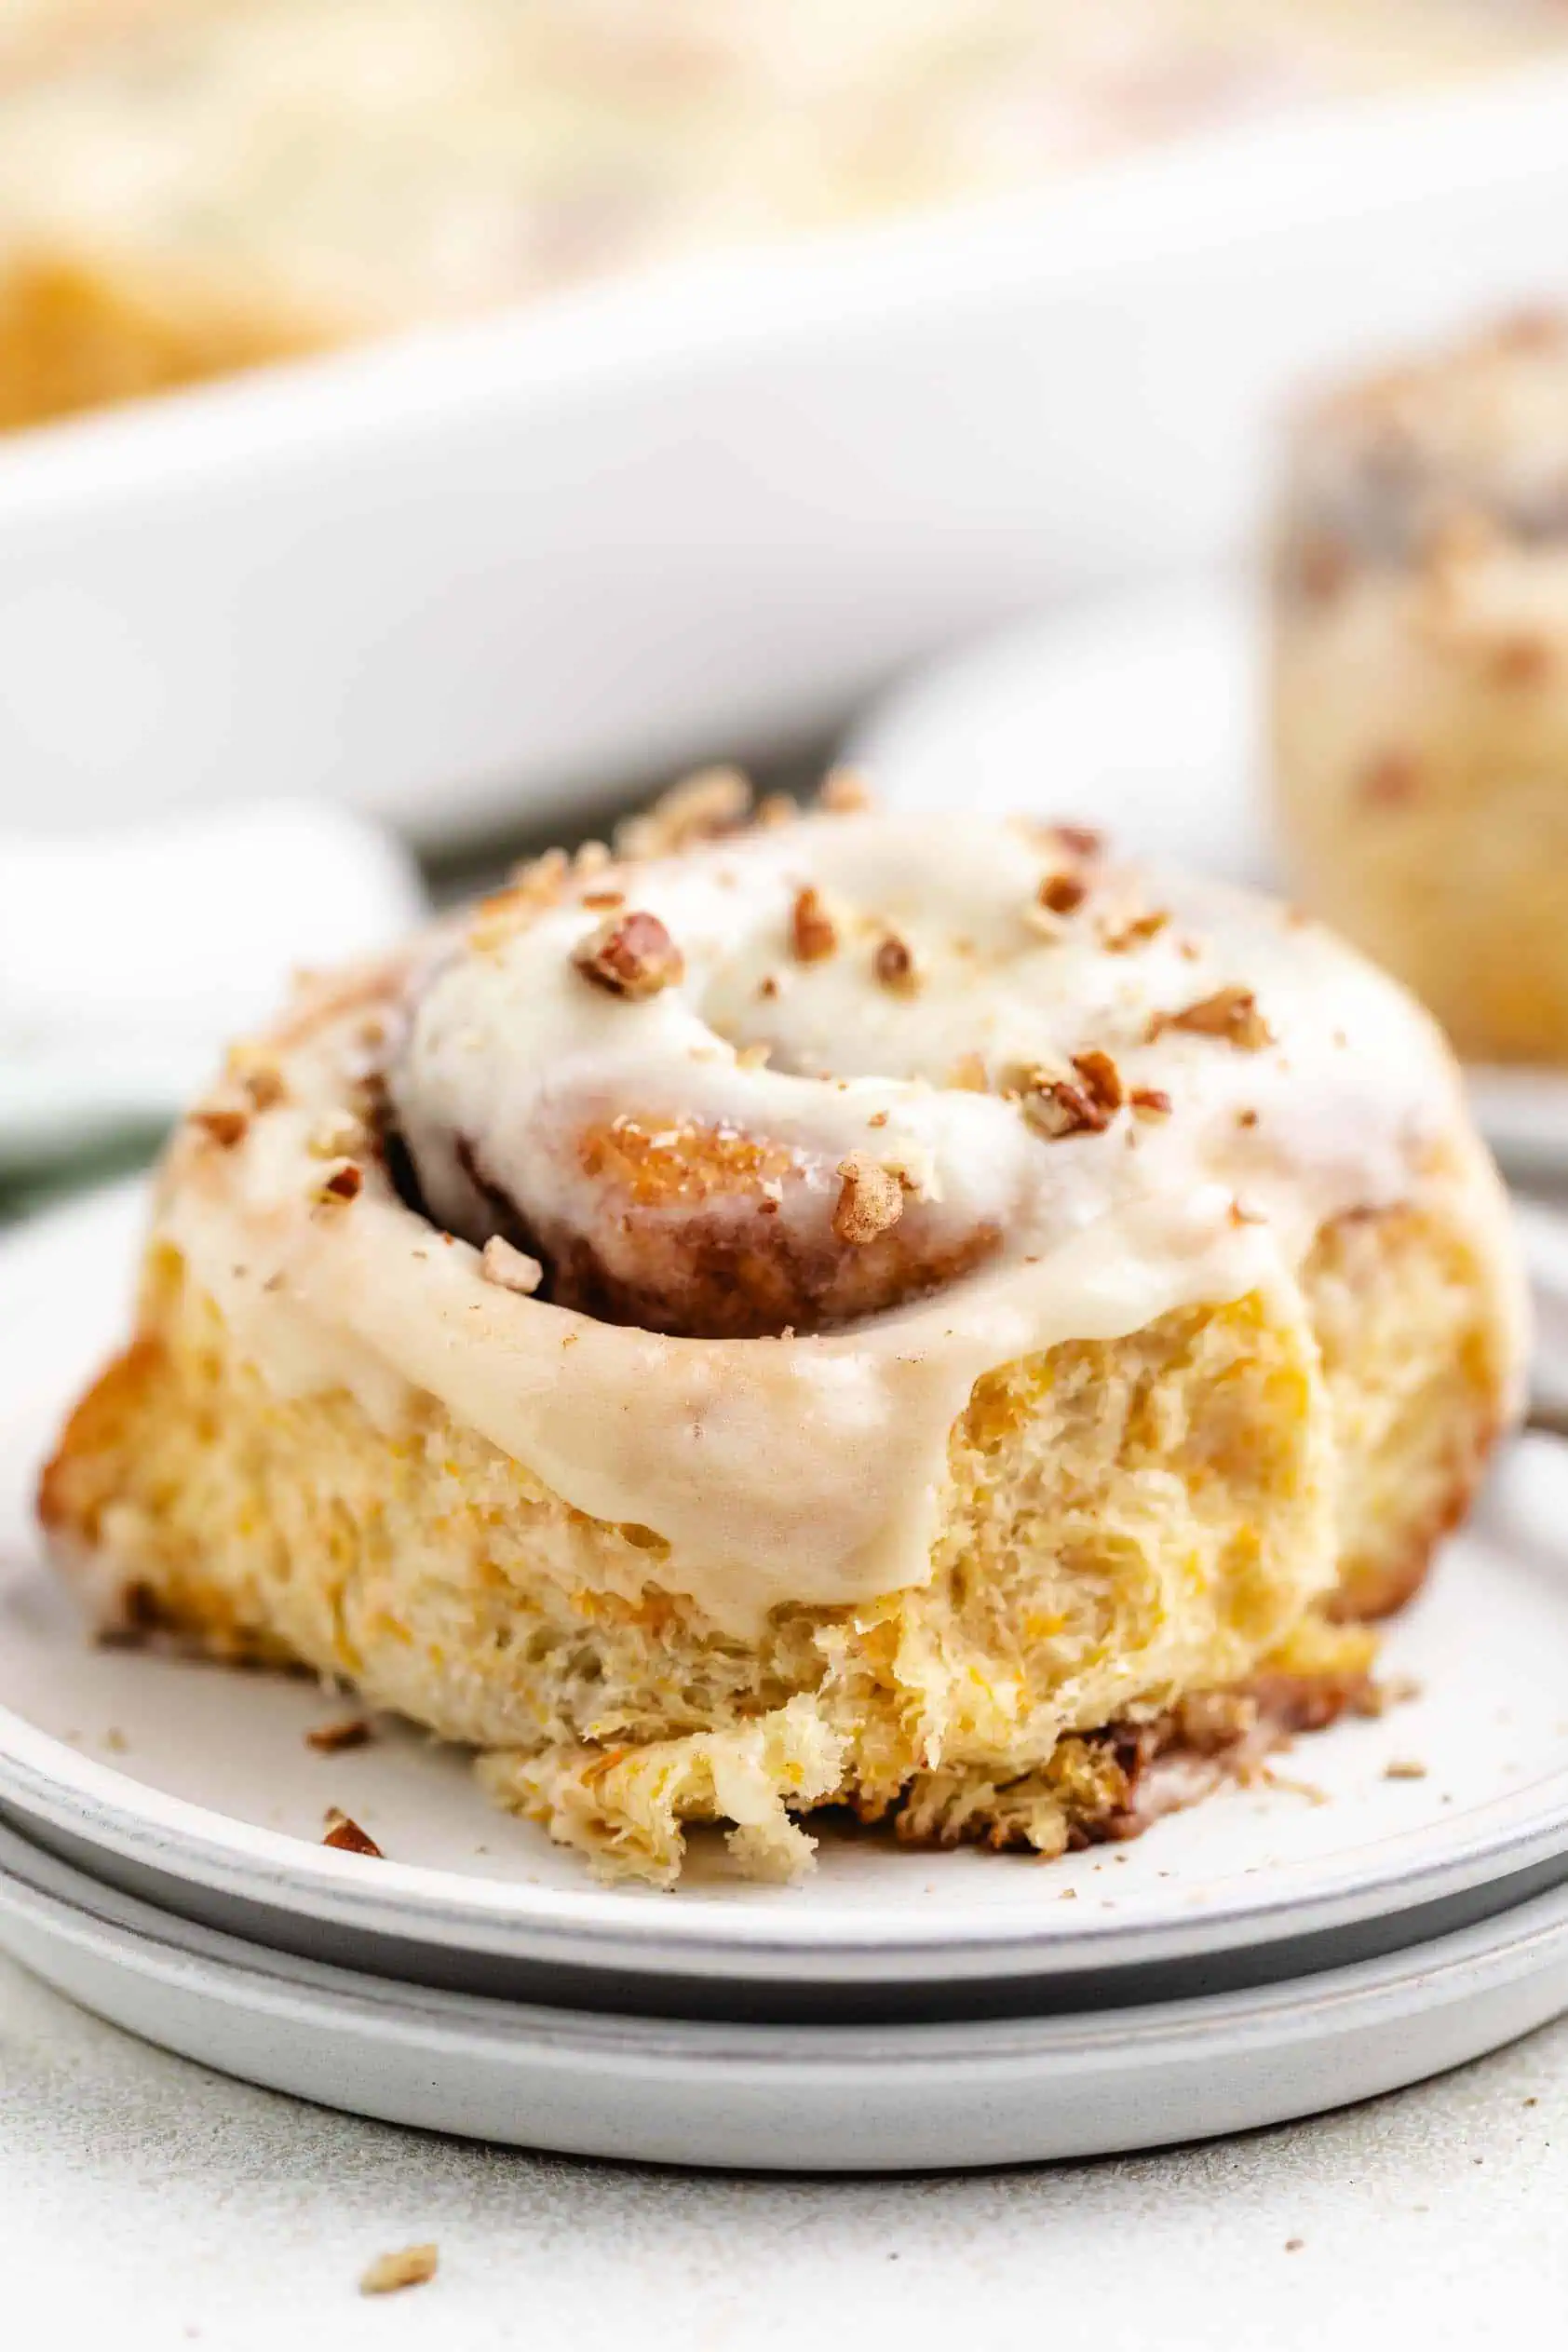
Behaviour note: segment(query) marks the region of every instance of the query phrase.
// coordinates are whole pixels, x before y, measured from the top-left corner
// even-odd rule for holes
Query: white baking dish
[[[1011,204],[686,269],[20,439],[0,452],[0,817],[80,826],[214,796],[320,791],[396,817],[427,838],[560,811],[563,799],[719,750],[751,751],[834,724],[868,687],[940,642],[1027,604],[1219,553],[1250,525],[1270,413],[1301,376],[1562,285],[1568,180],[1568,70],[1459,94],[1207,139]]]

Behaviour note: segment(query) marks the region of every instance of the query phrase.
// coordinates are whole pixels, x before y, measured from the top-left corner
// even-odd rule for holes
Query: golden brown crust
[[[46,1531],[92,1546],[101,1534],[101,1511],[116,1491],[114,1467],[134,1442],[138,1421],[155,1404],[167,1367],[167,1352],[161,1338],[144,1333],[115,1356],[76,1403],[40,1477],[36,1501],[39,1519]]]
[[[936,1772],[917,1776],[892,1803],[861,1799],[853,1807],[858,1818],[872,1824],[888,1818],[900,1843],[927,1848],[980,1843],[996,1851],[1031,1848],[1039,1853],[1051,1811],[1059,1817],[1054,1850],[1063,1852],[1139,1838],[1169,1812],[1186,1808],[1226,1780],[1248,1780],[1262,1769],[1267,1756],[1298,1735],[1327,1729],[1345,1713],[1376,1711],[1376,1685],[1352,1655],[1349,1661],[1315,1671],[1269,1671],[1227,1688],[1192,1694],[1177,1706],[1147,1721],[1124,1721],[1062,1739],[1046,1766],[1012,1780]]]

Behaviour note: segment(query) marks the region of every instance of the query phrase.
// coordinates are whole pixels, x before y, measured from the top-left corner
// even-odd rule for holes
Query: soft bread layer
[[[681,1596],[681,1558],[647,1529],[588,1518],[430,1399],[389,1434],[345,1390],[291,1400],[263,1380],[167,1245],[151,1253],[137,1340],[79,1407],[43,1483],[42,1512],[62,1556],[81,1561],[105,1614],[174,1629],[223,1656],[299,1660],[480,1750],[488,1787],[609,1867],[667,1883],[679,1872],[686,1819],[728,1821],[741,1866],[760,1875],[792,1874],[810,1854],[798,1814],[844,1801],[926,1833],[994,1837],[1053,1851],[1115,1805],[1105,1788],[1115,1760],[1082,1734],[1163,1715],[1193,1694],[1238,1684],[1273,1667],[1342,1684],[1366,1665],[1365,1636],[1326,1629],[1321,1605],[1386,1606],[1418,1583],[1434,1535],[1464,1509],[1501,1412],[1510,1372],[1488,1276],[1463,1227],[1434,1212],[1405,1209],[1335,1222],[1318,1237],[1296,1293],[1180,1310],[1121,1340],[1068,1343],[980,1378],[956,1425],[929,1582],[852,1609],[777,1608],[755,1641],[720,1630]]]

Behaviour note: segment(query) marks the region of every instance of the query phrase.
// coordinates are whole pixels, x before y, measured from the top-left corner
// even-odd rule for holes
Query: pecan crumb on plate
[[[375,2295],[396,2291],[427,2282],[436,2276],[439,2256],[436,2243],[429,2242],[412,2245],[380,2255],[366,2269],[359,2281],[359,2291],[365,2295]]]
[[[385,1859],[382,1849],[356,1821],[340,1808],[334,1806],[328,1810],[326,1830],[321,1842],[325,1846],[374,1859]]]
[[[369,1744],[374,1737],[372,1724],[367,1717],[359,1716],[341,1719],[307,1729],[304,1735],[305,1744],[316,1751],[329,1754],[342,1752]]]

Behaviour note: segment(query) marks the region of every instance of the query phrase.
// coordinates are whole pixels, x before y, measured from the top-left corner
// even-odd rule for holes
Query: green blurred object
[[[166,1129],[144,1127],[115,1136],[62,1161],[46,1164],[26,1171],[0,1174],[0,1226],[54,1205],[73,1193],[111,1182],[150,1166],[161,1146]]]
[[[570,848],[588,834],[608,837],[619,818],[656,796],[653,791],[631,793],[623,786],[585,799],[577,823],[547,831],[511,829],[420,858],[422,880],[437,908],[448,907],[498,886],[515,863],[556,845]],[[166,1122],[137,1119],[52,1156],[46,1154],[0,1169],[0,1228],[57,1203],[74,1193],[111,1182],[151,1166],[169,1129]],[[757,794],[783,792],[800,800],[810,795],[831,760],[831,746],[824,744],[786,762],[772,762],[751,771]]]

